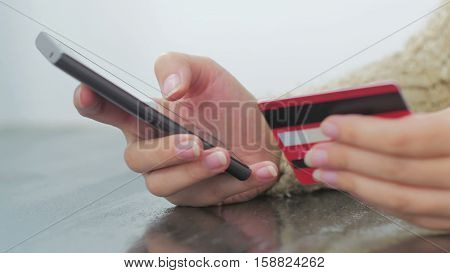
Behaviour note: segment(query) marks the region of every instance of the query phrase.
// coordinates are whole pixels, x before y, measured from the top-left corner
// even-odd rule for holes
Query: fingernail
[[[162,91],[163,95],[167,98],[171,97],[179,88],[181,84],[181,82],[180,77],[176,74],[171,74],[166,78],[164,82]]]
[[[320,149],[313,149],[309,151],[308,151],[304,159],[306,165],[310,167],[320,167],[326,165],[328,161],[328,155],[327,151]]]
[[[196,158],[200,155],[200,150],[199,146],[196,142],[191,140],[186,140],[188,141],[183,141],[177,144],[176,145],[176,154],[179,158],[187,160],[192,160]]]
[[[277,171],[273,166],[269,165],[270,166],[266,166],[257,170],[256,171],[255,173],[257,177],[264,180],[271,179],[275,178],[277,175]]]
[[[336,186],[337,182],[337,173],[334,171],[318,169],[313,172],[313,178],[317,181],[324,183],[325,185]]]
[[[321,129],[324,134],[332,139],[336,139],[338,136],[338,129],[337,125],[329,121],[326,121],[321,124]]]
[[[206,156],[205,161],[205,163],[206,167],[212,170],[221,168],[227,164],[227,158],[223,151],[216,151]]]

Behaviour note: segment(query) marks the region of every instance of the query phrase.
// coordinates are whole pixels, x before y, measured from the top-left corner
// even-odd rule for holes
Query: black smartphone
[[[84,57],[76,52],[60,41],[46,32],[40,32],[36,39],[36,47],[51,63],[76,79],[91,87],[94,92],[116,105],[125,111],[137,117],[153,127],[158,129],[168,134],[192,134],[194,133],[169,118],[150,106],[148,99],[144,96],[137,97],[135,93],[128,92],[128,91],[107,79],[105,75],[101,75],[99,71],[95,71],[87,65],[87,61],[83,62]],[[242,181],[248,179],[251,174],[251,169],[246,165],[235,158],[231,156],[231,161],[229,166],[226,171],[229,174]],[[204,148],[207,149],[215,147],[211,144],[203,139],[202,140]]]

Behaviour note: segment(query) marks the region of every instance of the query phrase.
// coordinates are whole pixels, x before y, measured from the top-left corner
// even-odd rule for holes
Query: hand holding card
[[[323,134],[320,128],[321,122],[330,115],[339,114],[356,114],[369,115],[390,118],[394,118],[409,115],[410,113],[401,95],[398,87],[393,84],[383,84],[337,91],[321,94],[261,102],[260,101],[259,106],[273,132],[274,136],[278,142],[280,148],[290,163],[298,180],[303,184],[315,184],[312,174],[314,169],[307,166],[304,161],[305,154],[316,144],[329,141],[329,138]]]

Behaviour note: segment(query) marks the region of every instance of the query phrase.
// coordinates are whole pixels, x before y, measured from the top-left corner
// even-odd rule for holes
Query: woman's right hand
[[[173,109],[178,104],[187,105],[189,119],[202,127],[201,121],[214,127],[212,131],[215,137],[231,145],[230,150],[219,147],[204,150],[200,139],[193,135],[180,135],[160,136],[158,132],[116,106],[97,95],[88,86],[80,85],[76,90],[74,96],[74,104],[81,115],[122,129],[128,144],[125,150],[125,161],[131,169],[144,175],[148,190],[155,195],[164,197],[176,205],[203,206],[240,202],[252,199],[273,185],[278,177],[277,167],[280,155],[270,131],[257,107],[255,99],[230,73],[212,60],[207,58],[177,53],[168,53],[159,57],[155,64],[155,72],[165,99],[164,103]],[[230,151],[251,168],[252,175],[247,181],[240,181],[224,172],[230,163]],[[238,106],[238,111],[230,111],[231,105]]]

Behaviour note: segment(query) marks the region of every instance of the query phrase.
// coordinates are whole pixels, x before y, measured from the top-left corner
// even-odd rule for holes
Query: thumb
[[[220,67],[213,61],[210,58],[189,55],[180,53],[170,52],[162,55],[156,60],[154,69],[163,95],[166,99],[172,101],[177,100],[185,96],[188,92],[195,91],[199,92],[207,86],[211,77]]]

